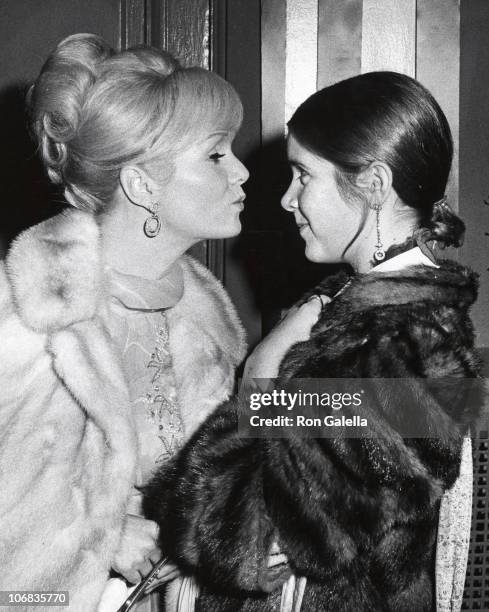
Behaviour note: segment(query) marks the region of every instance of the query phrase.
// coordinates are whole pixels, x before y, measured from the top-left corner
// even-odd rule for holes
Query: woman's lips
[[[233,202],[232,205],[238,208],[242,211],[244,208],[244,200],[245,198],[243,197]]]

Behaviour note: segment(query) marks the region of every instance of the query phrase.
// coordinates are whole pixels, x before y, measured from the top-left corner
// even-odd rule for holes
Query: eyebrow
[[[231,133],[230,132],[226,130],[220,130],[207,135],[203,138],[202,138],[200,142],[204,143],[213,138],[218,137],[222,137],[227,136]]]
[[[307,170],[307,167],[302,163],[293,158],[289,158],[288,161],[289,165],[292,167],[299,169]]]

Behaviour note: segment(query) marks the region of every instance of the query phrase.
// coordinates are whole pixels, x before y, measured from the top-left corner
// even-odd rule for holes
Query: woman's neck
[[[418,217],[414,210],[404,205],[399,206],[397,202],[390,202],[382,208],[379,218],[380,240],[382,244],[382,249],[385,253],[393,245],[404,243],[413,233],[418,225]],[[365,273],[372,269],[374,261],[374,254],[377,242],[377,221],[375,211],[370,211],[364,229],[346,258],[356,272]]]
[[[150,215],[145,209],[126,203],[116,203],[111,208],[110,212],[101,215],[100,222],[104,259],[107,265],[120,272],[148,279],[156,279],[161,278],[177,259],[183,255],[192,244],[178,236],[174,235],[163,226],[157,236],[153,238],[148,238],[143,231],[144,220]]]

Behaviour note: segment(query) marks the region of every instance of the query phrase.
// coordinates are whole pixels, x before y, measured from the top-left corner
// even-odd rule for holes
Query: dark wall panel
[[[2,145],[0,152],[0,256],[4,253],[7,243],[18,231],[52,213],[58,206],[52,201],[60,198],[53,195],[36,158],[34,148],[27,132],[24,111],[24,99],[27,86],[36,76],[49,52],[63,37],[75,32],[92,32],[100,34],[113,45],[118,46],[120,33],[119,0],[44,0],[37,2],[30,0],[2,0],[0,7],[0,130]]]
[[[2,0],[0,12],[0,37],[2,48],[0,56],[0,82],[2,86],[11,79],[32,78],[37,74],[49,50],[53,48],[61,38],[75,32],[93,32],[101,35],[114,45],[118,46],[119,34],[119,0],[55,0],[43,0],[37,3],[30,0]]]
[[[256,263],[261,257],[262,251],[260,211],[266,204],[261,201],[260,157],[261,153],[261,107],[260,0],[217,0],[215,4],[219,11],[220,24],[216,27],[217,34],[225,32],[225,37],[220,36],[215,54],[218,71],[233,84],[242,99],[244,110],[244,118],[242,128],[235,141],[234,149],[236,154],[250,170],[251,176],[245,187],[247,199],[245,212],[241,215],[243,231],[239,238],[226,241],[225,284],[238,309],[240,316],[247,331],[250,345],[261,339],[261,302],[263,298],[259,273]]]
[[[479,298],[473,312],[478,338],[478,345],[489,348],[489,243],[489,205],[484,204],[484,200],[489,201],[489,47],[487,37],[489,29],[489,3],[485,0],[462,0],[461,6],[460,105],[460,204],[459,211],[467,226],[466,241],[461,251],[462,261],[478,272],[481,278]]]

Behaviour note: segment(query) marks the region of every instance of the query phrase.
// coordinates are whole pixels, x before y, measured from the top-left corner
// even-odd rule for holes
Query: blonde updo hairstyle
[[[116,53],[101,37],[90,34],[77,34],[65,38],[50,55],[29,92],[27,102],[33,132],[38,142],[42,160],[52,181],[63,186],[66,199],[72,206],[97,213],[103,212],[111,202],[118,184],[120,169],[127,164],[141,164],[157,180],[167,180],[172,174],[174,156],[189,147],[209,130],[237,131],[242,121],[242,105],[233,87],[216,74],[200,68],[182,68],[170,54],[151,47],[139,47]]]

